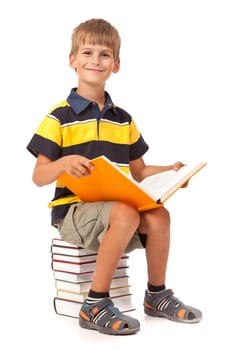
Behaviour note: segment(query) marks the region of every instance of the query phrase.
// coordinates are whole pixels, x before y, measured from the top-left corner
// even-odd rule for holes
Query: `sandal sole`
[[[153,317],[159,317],[169,319],[169,320],[177,322],[182,323],[192,324],[200,322],[202,319],[202,317],[197,318],[190,320],[185,319],[181,319],[177,317],[173,316],[170,316],[164,313],[155,310],[147,309],[149,308],[144,308],[144,310],[145,314],[146,314]]]
[[[90,322],[82,319],[80,317],[79,322],[80,327],[91,330],[95,330],[101,333],[107,334],[110,335],[127,335],[134,334],[140,330],[140,327],[132,329],[130,329],[112,330],[111,328],[105,327],[101,327]]]

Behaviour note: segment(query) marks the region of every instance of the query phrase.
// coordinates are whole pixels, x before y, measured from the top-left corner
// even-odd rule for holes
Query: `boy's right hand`
[[[78,178],[82,176],[85,176],[90,174],[90,173],[94,168],[89,159],[85,157],[78,155],[70,155],[62,158],[64,170],[66,172],[70,175]]]
[[[33,180],[36,185],[41,186],[47,185],[57,180],[58,177],[65,172],[66,172],[70,175],[78,178],[82,176],[87,175],[93,170],[93,166],[88,158],[78,155],[71,155],[65,156],[54,161],[43,155],[39,154],[37,158],[36,164],[33,173],[33,177],[32,175]]]

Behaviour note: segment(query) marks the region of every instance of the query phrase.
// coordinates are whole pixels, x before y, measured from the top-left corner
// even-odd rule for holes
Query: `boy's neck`
[[[100,110],[102,110],[104,108],[105,102],[105,93],[104,86],[99,88],[95,86],[91,87],[93,86],[88,85],[88,87],[82,85],[81,86],[79,85],[76,91],[79,95],[89,100],[98,104]]]

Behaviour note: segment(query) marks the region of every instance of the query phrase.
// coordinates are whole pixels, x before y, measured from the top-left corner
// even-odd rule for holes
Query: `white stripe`
[[[121,126],[128,125],[130,124],[127,122],[121,123],[113,121],[107,119],[101,118],[101,121],[103,121],[110,124],[119,125]]]
[[[47,116],[57,121],[59,121],[59,119],[55,117],[55,116],[51,114],[47,114]]]
[[[79,124],[83,124],[97,121],[94,119],[87,119],[89,120],[81,121],[75,121],[70,123],[66,123],[60,126],[63,128],[65,127],[74,125]]]
[[[87,119],[84,121],[76,121],[69,123],[64,124],[60,127],[65,127],[74,125],[79,124],[83,124],[87,123],[94,122],[97,120],[95,119]],[[117,125],[121,126],[128,125],[128,122],[122,123],[120,123],[108,120],[103,118],[103,119],[100,120],[103,122],[105,122],[110,124]]]
[[[124,167],[128,168],[130,166],[127,164],[123,163],[111,162],[116,166],[120,167]],[[125,175],[126,175],[126,174],[125,173]]]
[[[83,124],[95,121],[97,120],[94,118],[92,119],[87,119],[84,121],[76,121],[69,123],[64,124],[60,127],[72,126],[71,125],[79,124]],[[103,121],[110,124],[118,125],[122,126],[129,125],[129,123],[127,122],[121,123],[113,121],[111,121],[107,119],[101,118],[101,121]],[[48,113],[47,116],[57,121],[59,121],[60,120],[53,115]]]

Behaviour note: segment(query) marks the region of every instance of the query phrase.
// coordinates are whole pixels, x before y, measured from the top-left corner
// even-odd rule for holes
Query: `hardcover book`
[[[62,240],[58,238],[54,238],[52,239],[51,252],[53,254],[61,254],[73,256],[77,256],[90,255],[97,254],[97,253],[91,250],[82,248],[76,245],[71,244]]]
[[[66,290],[58,289],[57,290],[57,297],[63,299],[71,300],[79,302],[83,302],[87,297],[88,293],[88,291],[82,292],[74,292]],[[111,298],[117,296],[122,296],[130,294],[130,287],[129,285],[127,286],[123,286],[114,288],[110,288],[109,292]]]
[[[91,263],[96,262],[96,260],[97,254],[87,255],[75,256],[64,254],[59,254],[53,253],[52,256],[52,260],[61,261],[71,262],[75,263],[79,263],[86,262]]]
[[[88,281],[82,281],[78,283],[74,283],[69,281],[56,279],[55,282],[55,286],[57,290],[62,290],[71,292],[76,293],[85,293],[89,290],[91,283],[91,279]],[[129,277],[127,276],[121,276],[119,277],[113,277],[110,288],[112,289],[114,288],[118,288],[126,286],[130,285],[129,284]]]
[[[90,272],[94,271],[96,262],[87,262],[89,261],[81,262],[75,262],[56,260],[52,259],[52,270],[56,270],[70,272],[76,273],[85,272]],[[127,266],[127,262],[128,256],[122,256],[119,261],[117,267],[122,267]]]
[[[173,170],[166,171],[161,173],[149,176],[139,183],[134,180],[111,162],[111,161],[104,156],[101,156],[91,160],[94,168],[89,175],[76,178],[66,173],[62,174],[59,178],[59,181],[82,200],[86,202],[105,201],[122,201],[130,204],[136,207],[139,211],[143,211],[158,207],[164,204],[163,203],[207,164],[204,162],[184,166],[177,171]]]
[[[79,312],[82,305],[82,303],[75,301],[65,299],[57,298],[59,297],[54,297],[54,308],[56,313],[60,315],[72,317],[77,318],[79,318]],[[131,294],[123,296],[112,297],[112,301],[113,301],[116,307],[118,307],[121,312],[128,312],[136,310],[134,309],[132,305]]]
[[[54,279],[57,280],[66,281],[74,283],[79,283],[92,280],[93,272],[83,273],[75,273],[63,271],[60,271],[54,270]],[[117,267],[114,273],[113,278],[118,277],[126,276],[128,271],[128,266],[124,266],[124,267]]]

